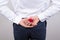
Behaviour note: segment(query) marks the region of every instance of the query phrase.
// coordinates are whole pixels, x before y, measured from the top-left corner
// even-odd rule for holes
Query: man
[[[60,11],[60,0],[11,0],[12,5],[14,9],[14,11],[11,10],[11,9],[7,7],[7,5],[9,1],[7,0],[0,0],[0,11],[2,15],[6,16],[9,20],[13,22],[14,34],[14,36],[15,40],[29,40],[29,38],[32,40],[45,40],[46,34],[46,20],[48,19],[53,15]]]

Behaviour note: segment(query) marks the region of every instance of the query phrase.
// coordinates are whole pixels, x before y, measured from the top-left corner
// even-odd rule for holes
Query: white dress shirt
[[[37,15],[41,22],[42,22],[48,19],[53,15],[57,13],[59,10],[60,12],[60,0],[10,0],[12,4],[13,6],[14,11],[11,10],[7,5],[9,1],[9,0],[0,0],[0,13],[8,18],[8,19],[17,24],[21,21],[22,18],[24,18]]]

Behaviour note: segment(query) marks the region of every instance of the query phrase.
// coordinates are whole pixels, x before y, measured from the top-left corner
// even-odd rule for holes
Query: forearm
[[[55,14],[60,11],[60,2],[58,1],[59,2],[54,1],[51,3],[53,3],[50,7],[40,14],[37,15],[39,18],[41,22],[42,22],[48,19]]]
[[[0,3],[0,13],[10,20],[11,21],[17,24],[20,22],[21,18],[22,17],[18,16],[7,6],[8,0],[2,0],[4,1],[1,0]]]

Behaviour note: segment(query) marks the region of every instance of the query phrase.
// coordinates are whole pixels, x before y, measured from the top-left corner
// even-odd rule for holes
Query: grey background
[[[47,22],[47,30],[46,28],[47,31],[46,36],[46,40],[60,40],[60,12],[54,16],[51,17]],[[0,40],[14,40],[14,35],[13,37],[14,33],[13,35],[13,29],[12,22],[11,22],[6,18],[2,15],[0,15]],[[12,8],[11,4],[9,2],[9,7]]]

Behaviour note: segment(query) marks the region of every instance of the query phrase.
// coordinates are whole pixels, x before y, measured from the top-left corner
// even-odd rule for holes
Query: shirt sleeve
[[[7,6],[8,0],[0,0],[0,13],[10,20],[11,21],[17,24],[20,22],[21,18],[22,17],[18,16]]]
[[[60,0],[52,0],[52,5],[50,7],[40,14],[38,16],[41,22],[42,22],[48,19],[55,14],[60,11]]]

